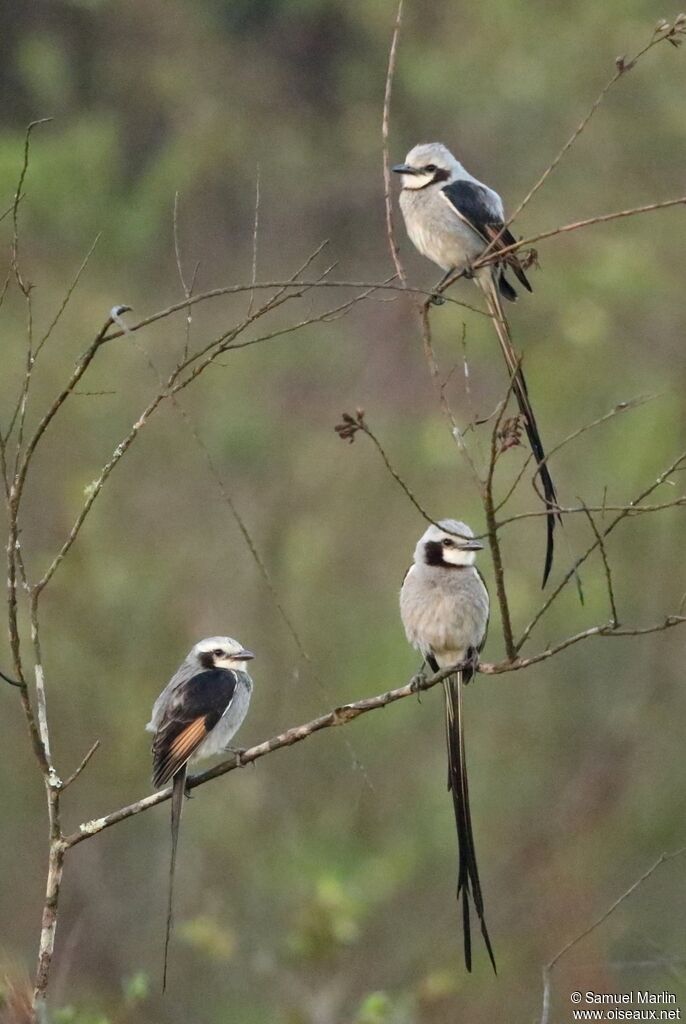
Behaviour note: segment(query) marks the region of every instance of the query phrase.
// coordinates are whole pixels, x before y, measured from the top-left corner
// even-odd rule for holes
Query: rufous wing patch
[[[164,756],[155,775],[155,785],[159,786],[165,784],[187,761],[207,735],[206,719],[204,715],[192,721],[174,738]]]

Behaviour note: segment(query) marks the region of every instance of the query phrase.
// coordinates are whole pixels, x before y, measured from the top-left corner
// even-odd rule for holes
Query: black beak
[[[459,546],[461,550],[472,551],[476,551],[483,550],[484,546],[481,542],[475,539],[468,540],[459,542]]]
[[[407,164],[400,164],[392,166],[391,170],[395,173],[402,174],[413,175],[421,173],[416,169]]]
[[[255,659],[255,654],[251,651],[247,649],[242,649],[237,655],[233,656],[236,660],[242,660],[246,661]]]

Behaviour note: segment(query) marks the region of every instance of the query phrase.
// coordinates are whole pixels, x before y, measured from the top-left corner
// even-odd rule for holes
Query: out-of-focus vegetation
[[[75,849],[67,865],[51,995],[62,1024],[169,1021],[301,1024],[532,1021],[540,1006],[540,966],[596,916],[662,851],[685,841],[683,636],[675,632],[639,639],[591,641],[525,673],[476,680],[466,698],[472,801],[489,924],[500,968],[496,979],[480,950],[473,975],[464,973],[455,898],[456,857],[437,690],[313,739],[202,789],[184,810],[169,997],[159,995],[168,841],[168,807],[140,816]],[[406,681],[417,666],[399,627],[396,592],[423,523],[364,440],[345,448],[332,430],[342,410],[362,406],[401,472],[432,512],[480,524],[479,500],[441,417],[408,306],[386,293],[341,320],[229,355],[181,397],[251,531],[314,664],[303,663],[188,427],[171,406],[151,422],[115,473],[45,602],[43,639],[55,757],[67,775],[96,737],[102,748],[64,801],[69,826],[142,796],[150,773],[144,726],[152,700],[195,639],[228,631],[257,651],[255,702],[239,739],[248,745],[332,706]],[[379,121],[395,3],[262,0],[55,0],[1,7],[0,197],[12,202],[27,121],[53,116],[36,134],[20,214],[22,271],[32,282],[36,331],[47,326],[93,237],[102,235],[81,284],[44,354],[28,414],[32,423],[115,303],[128,303],[140,317],[182,297],[174,257],[172,213],[177,190],[182,258],[200,288],[250,280],[255,180],[260,174],[259,278],[278,281],[326,237],[341,278],[376,281],[390,274],[383,219]],[[553,463],[562,501],[624,502],[668,464],[684,440],[684,209],[676,208],[542,243],[534,290],[511,314],[542,431],[549,446],[626,398],[659,391],[663,397],[584,436]],[[615,55],[636,50],[674,9],[643,0],[464,4],[409,1],[400,47],[392,117],[392,156],[400,160],[415,141],[441,138],[513,205],[539,175],[611,73]],[[517,226],[528,234],[574,219],[682,193],[686,144],[684,55],[664,44],[622,80]],[[84,390],[45,440],[30,482],[23,538],[33,575],[47,564],[101,466],[158,383],[147,358],[166,369],[185,344],[182,315],[104,349]],[[666,866],[557,969],[554,988],[563,1008],[571,989],[669,989],[686,1002],[684,864]],[[5,688],[1,722],[0,949],[8,961],[33,965],[44,881],[46,829],[44,797],[14,690]],[[682,518],[674,511],[624,524],[609,541],[621,618],[647,624],[676,609],[684,589]],[[539,605],[542,525],[525,520],[503,533],[514,616],[521,628]],[[473,403],[486,414],[503,391],[504,373],[488,323],[466,319]],[[570,590],[532,646],[607,618],[601,564],[584,570],[585,608]],[[3,424],[23,371],[26,308],[11,288],[2,309]],[[462,313],[445,307],[434,315],[437,351],[445,372],[461,360]],[[246,306],[245,298],[197,307],[192,337],[213,337]],[[588,541],[589,526],[578,519],[559,531],[557,574]],[[402,242],[414,282],[427,287],[437,275]],[[460,422],[469,420],[459,367],[448,390]],[[498,619],[494,615],[486,656],[502,655]]]

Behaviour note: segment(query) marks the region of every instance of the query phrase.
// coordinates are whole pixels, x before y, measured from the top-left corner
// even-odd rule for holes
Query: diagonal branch
[[[192,789],[279,750],[303,741],[318,732],[333,727],[346,725],[362,715],[432,688],[456,671],[456,666],[450,666],[428,677],[416,676],[409,683],[373,696],[342,705],[323,715],[287,730],[203,772],[189,778],[188,785]],[[532,657],[494,663],[480,663],[477,670],[484,675],[499,675],[521,670],[552,657],[566,648],[593,636],[607,637],[644,635],[659,632],[686,623],[686,616],[673,615],[652,626],[616,629],[609,625],[597,626],[568,638]],[[173,788],[169,786],[104,816],[85,822],[73,833],[63,837],[64,847],[68,849],[114,825],[169,800]]]
[[[551,990],[551,975],[555,966],[568,952],[605,922],[618,908],[627,899],[643,885],[661,865],[686,854],[686,845],[671,853],[662,853],[658,859],[619,897],[588,927],[564,946],[543,968],[543,1004],[540,1024],[549,1024],[550,1018]]]
[[[515,645],[518,653],[539,621],[576,573],[579,568],[599,545],[598,539],[594,541],[583,554],[579,556],[530,621],[526,627]],[[682,452],[669,467],[665,470],[647,487],[639,494],[632,504],[621,510],[602,532],[602,539],[606,538],[623,520],[629,516],[634,506],[642,501],[666,481],[669,477],[686,463],[686,452]]]

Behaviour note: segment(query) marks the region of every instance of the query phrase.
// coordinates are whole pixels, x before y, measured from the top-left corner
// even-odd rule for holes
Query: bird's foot
[[[417,696],[418,703],[421,703],[421,694],[423,686],[426,681],[426,677],[423,671],[421,670],[412,677],[410,684],[410,688]]]
[[[238,747],[228,746],[223,749],[228,753],[232,753],[235,757],[237,767],[243,767],[252,762],[243,762],[243,756],[248,748],[242,747]]]
[[[187,776],[184,783],[184,794],[187,799],[192,799],[192,794],[191,783],[194,776]]]
[[[428,305],[439,306],[445,304],[445,298],[439,294],[435,293],[429,297],[428,301]]]
[[[466,670],[463,674],[465,684],[469,683],[475,675],[478,669],[479,661],[479,652],[474,648],[470,648],[468,651],[463,663]]]

